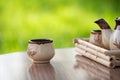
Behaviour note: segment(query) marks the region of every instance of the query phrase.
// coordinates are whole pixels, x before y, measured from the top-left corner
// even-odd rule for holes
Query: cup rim
[[[101,34],[101,30],[92,30],[91,33],[93,34],[97,34],[95,33],[100,34]]]
[[[28,41],[28,43],[33,44],[41,44],[52,43],[54,41],[50,39],[32,39]]]

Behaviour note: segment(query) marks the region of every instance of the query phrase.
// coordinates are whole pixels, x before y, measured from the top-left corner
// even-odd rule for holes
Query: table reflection
[[[50,63],[46,64],[34,64],[34,63],[30,66],[29,71],[29,80],[55,80],[55,73],[54,68]]]
[[[75,63],[74,68],[81,71],[81,69],[86,71],[91,77],[93,80],[119,80],[120,78],[120,67],[116,67],[115,69],[111,69],[100,64],[96,62],[85,57],[80,55],[77,55],[75,56],[76,60],[76,65]]]

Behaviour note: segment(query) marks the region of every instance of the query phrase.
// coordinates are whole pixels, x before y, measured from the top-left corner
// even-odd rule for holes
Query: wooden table
[[[65,48],[61,49],[57,49],[55,50],[55,54],[54,58],[49,62],[51,63],[45,64],[36,64],[32,63],[30,59],[28,57],[26,53],[27,52],[19,52],[11,53],[3,55],[0,55],[0,80],[119,80],[120,78],[120,68],[112,69],[110,69],[89,59],[79,55],[74,51],[74,48]]]

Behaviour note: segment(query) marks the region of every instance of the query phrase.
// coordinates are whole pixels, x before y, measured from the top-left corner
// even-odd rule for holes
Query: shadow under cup
[[[29,40],[28,44],[28,48],[27,52],[28,56],[32,59],[34,63],[48,63],[53,56],[54,56],[55,52],[53,44],[53,40],[47,39],[31,39],[33,40]]]
[[[28,72],[29,74],[29,80],[55,80],[55,72],[54,68],[50,63],[48,64],[35,64],[33,63],[30,67]]]

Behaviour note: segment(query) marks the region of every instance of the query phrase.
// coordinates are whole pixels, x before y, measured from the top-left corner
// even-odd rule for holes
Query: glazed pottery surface
[[[116,24],[115,29],[111,36],[110,41],[110,49],[113,50],[119,50],[120,48],[120,18],[116,18],[115,20]]]
[[[103,44],[106,49],[110,49],[110,44],[109,46],[110,39],[111,33],[112,35],[112,30],[110,29],[102,29],[102,40]]]
[[[120,36],[119,38],[120,34],[120,30],[115,30],[111,36],[110,43],[110,49],[112,50],[116,50],[120,49]]]

